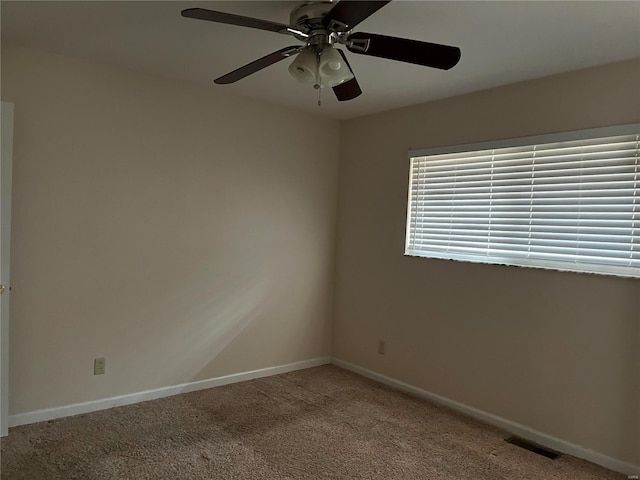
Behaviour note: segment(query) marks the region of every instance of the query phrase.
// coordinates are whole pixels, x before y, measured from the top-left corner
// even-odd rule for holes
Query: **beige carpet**
[[[506,433],[373,382],[334,366],[324,366],[281,375],[89,414],[14,428],[1,444],[2,480],[24,480],[83,479],[89,480],[200,479],[354,479],[515,480],[522,479],[593,480],[623,479],[627,477],[569,456],[551,460],[505,442]]]

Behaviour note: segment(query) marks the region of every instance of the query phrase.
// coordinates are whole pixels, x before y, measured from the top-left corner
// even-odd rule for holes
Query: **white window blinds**
[[[409,255],[640,277],[640,125],[592,131],[587,135],[568,134],[569,139],[542,137],[547,143],[526,143],[524,138],[512,142],[518,145],[415,156],[415,151],[410,156],[410,178],[406,249],[405,253]],[[605,132],[618,134],[594,137],[594,133]]]

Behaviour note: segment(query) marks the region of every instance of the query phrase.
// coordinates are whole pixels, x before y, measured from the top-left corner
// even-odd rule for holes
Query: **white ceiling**
[[[439,2],[395,0],[358,25],[355,31],[378,33],[458,46],[463,51],[460,63],[450,71],[444,71],[372,57],[347,54],[364,93],[354,100],[338,103],[328,89],[323,92],[323,106],[317,107],[317,92],[310,86],[297,83],[287,72],[288,59],[231,85],[213,85],[213,79],[280,48],[299,43],[295,38],[269,32],[184,18],[179,15],[182,8],[199,7],[288,23],[289,11],[301,1],[229,1],[223,2],[171,1],[8,1],[2,0],[2,42],[35,47],[158,75],[206,85],[212,88],[334,118],[345,119],[535,78],[640,56],[640,1],[563,1]]]

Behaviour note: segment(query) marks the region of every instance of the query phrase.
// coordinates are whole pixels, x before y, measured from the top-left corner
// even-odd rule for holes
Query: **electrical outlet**
[[[106,358],[102,357],[98,358],[94,358],[94,375],[101,375],[105,373],[106,363]]]
[[[386,346],[384,340],[379,340],[378,348],[378,352],[380,355],[384,355],[385,353]]]

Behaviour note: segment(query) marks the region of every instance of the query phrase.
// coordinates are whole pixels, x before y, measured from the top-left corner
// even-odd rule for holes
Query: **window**
[[[410,171],[405,255],[617,275],[640,278],[640,124],[464,146],[409,152]]]

